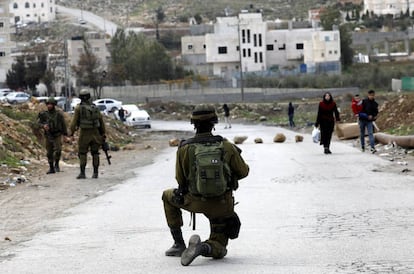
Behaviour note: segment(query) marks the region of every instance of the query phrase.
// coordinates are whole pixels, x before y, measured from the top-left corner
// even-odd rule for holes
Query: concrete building
[[[407,11],[407,7],[410,11],[410,12],[414,11],[414,0],[364,0],[364,13],[369,12],[369,13],[373,12],[375,14],[380,15],[384,15],[389,14],[398,15],[402,12],[404,13]]]
[[[340,72],[340,42],[339,31],[322,31],[315,29],[293,29],[290,23],[288,29],[269,29],[269,24],[263,21],[260,13],[242,13],[237,16],[217,18],[214,27],[214,32],[199,36],[183,36],[182,41],[182,59],[186,68],[201,74],[213,75],[228,79],[235,77],[240,73],[240,67],[243,73],[256,72],[262,73],[292,68],[304,73],[317,72],[321,71],[335,73]]]
[[[107,71],[108,63],[109,58],[110,60],[110,54],[107,47],[108,42],[102,34],[95,32],[87,32],[84,34],[92,50],[92,53],[96,56],[99,61],[100,65],[100,69],[103,71]],[[77,66],[81,55],[84,51],[84,42],[81,37],[74,37],[67,41],[67,52],[68,62],[69,66]],[[75,77],[73,74],[71,77]]]
[[[0,83],[4,83],[6,79],[7,72],[11,67],[13,61],[11,55],[12,44],[10,40],[10,25],[9,20],[10,16],[9,9],[9,0],[0,0]]]
[[[55,0],[11,0],[13,1],[6,1],[9,2],[10,11],[13,15],[11,18],[12,23],[16,23],[20,22],[20,24],[28,23],[33,22],[46,22],[54,20],[56,16],[56,11]]]

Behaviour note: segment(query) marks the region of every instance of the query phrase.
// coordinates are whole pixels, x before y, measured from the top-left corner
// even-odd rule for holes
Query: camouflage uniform
[[[47,152],[47,156],[49,165],[49,170],[47,174],[55,173],[60,171],[59,162],[61,158],[62,144],[62,135],[67,136],[68,134],[65,120],[62,112],[55,109],[56,103],[55,99],[52,97],[45,102],[48,106],[48,110],[43,112],[39,113],[37,121],[40,126],[44,129],[45,139],[45,144]],[[48,105],[54,105],[52,107]]]
[[[178,189],[169,189],[164,191],[162,197],[167,222],[175,242],[172,248],[166,251],[166,256],[180,256],[186,247],[182,239],[181,228],[183,224],[181,208],[194,213],[202,213],[209,219],[211,232],[209,239],[204,242],[208,245],[208,251],[199,254],[207,257],[222,258],[226,255],[227,251],[226,247],[228,243],[229,237],[226,232],[230,225],[228,221],[234,219],[235,215],[238,218],[234,211],[234,198],[232,194],[232,190],[228,190],[225,194],[219,197],[211,198],[207,198],[191,194],[188,190],[188,186],[190,169],[190,145],[182,142],[177,152],[176,167],[176,179],[179,185]],[[224,161],[228,163],[232,172],[233,180],[237,181],[247,176],[249,172],[249,168],[240,155],[240,151],[235,145],[224,139],[223,141],[224,155]],[[205,139],[213,136],[211,132],[196,133],[194,139]],[[182,195],[181,200],[176,198],[180,191]],[[186,266],[190,263],[183,263],[183,257],[181,263]]]
[[[97,107],[90,102],[90,97],[83,98],[82,93],[90,95],[85,91],[81,91],[81,103],[75,108],[74,113],[70,126],[70,130],[72,134],[79,128],[80,130],[78,145],[78,154],[80,161],[80,173],[76,179],[82,179],[86,178],[85,171],[87,160],[87,154],[90,149],[92,155],[93,173],[92,178],[98,178],[99,158],[99,150],[104,141],[105,135],[105,127],[102,116]],[[92,119],[87,117],[86,113],[92,108],[97,108],[93,110],[97,112],[96,117]]]

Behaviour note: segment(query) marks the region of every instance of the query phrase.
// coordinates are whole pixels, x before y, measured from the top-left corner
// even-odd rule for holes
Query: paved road
[[[86,21],[86,22],[94,25],[100,29],[100,30],[105,31],[106,34],[112,37],[115,34],[118,27],[116,24],[111,21],[107,20],[104,18],[87,11],[83,10],[68,8],[63,6],[57,5],[57,8],[58,12],[63,13],[69,14],[77,18],[81,18]]]
[[[372,154],[362,153],[350,143],[334,142],[332,146],[333,155],[324,155],[320,146],[313,143],[307,134],[303,143],[294,143],[295,133],[284,129],[272,127],[234,125],[231,130],[225,130],[218,124],[216,132],[232,140],[235,135],[250,136],[242,146],[243,155],[252,170],[248,178],[240,182],[240,188],[235,194],[239,204],[235,207],[242,220],[242,229],[239,239],[230,242],[228,255],[222,261],[198,257],[189,267],[181,267],[178,258],[164,257],[164,251],[172,244],[163,213],[161,198],[162,190],[175,185],[174,176],[175,148],[169,148],[162,152],[152,165],[136,170],[136,177],[114,188],[105,194],[67,211],[64,217],[45,223],[44,230],[29,241],[1,256],[9,258],[0,264],[0,273],[218,273],[414,273],[414,176],[384,172],[390,163]],[[189,123],[153,121],[153,129],[191,129]],[[209,235],[208,226],[205,217],[199,216],[196,231],[203,239]],[[272,138],[278,132],[286,134],[288,140],[282,144],[273,143]],[[185,214],[184,236],[188,239],[193,232],[189,226],[189,214]],[[265,144],[253,144],[254,137],[262,137]]]

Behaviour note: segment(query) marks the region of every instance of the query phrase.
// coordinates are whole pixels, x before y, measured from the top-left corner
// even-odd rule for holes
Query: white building
[[[237,17],[225,17],[217,18],[214,28],[214,33],[210,33],[203,36],[187,36],[182,38],[182,59],[187,68],[201,74],[214,75],[228,79],[240,73],[240,65],[244,72],[261,72],[288,67],[293,67],[304,72],[312,72],[322,68],[322,72],[340,72],[340,42],[339,31],[322,31],[314,29],[295,29],[269,30],[267,22],[263,22],[261,13],[242,13]]]
[[[9,20],[10,16],[9,11],[9,0],[0,0],[0,83],[4,83],[6,79],[7,72],[11,67],[13,61],[11,56],[11,52],[12,44],[10,40],[10,27]]]
[[[10,13],[13,14],[12,18],[12,22],[14,23],[21,22],[19,23],[38,22],[46,22],[54,20],[56,16],[56,9],[55,0],[10,0],[9,3]]]
[[[370,13],[372,12],[377,15],[384,15],[388,14],[399,15],[402,11],[404,14],[407,10],[408,7],[410,11],[410,14],[413,10],[414,12],[414,1],[412,0],[364,0],[364,13],[368,12]]]

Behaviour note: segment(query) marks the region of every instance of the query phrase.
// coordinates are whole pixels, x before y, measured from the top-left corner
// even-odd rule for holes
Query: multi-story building
[[[414,0],[364,0],[364,13],[369,12],[369,13],[373,12],[375,14],[380,15],[384,15],[389,14],[398,15],[402,12],[405,13],[408,9],[411,13],[414,9]]]
[[[18,22],[22,23],[37,22],[37,23],[42,22],[46,22],[54,20],[56,16],[56,9],[55,0],[11,0],[13,1],[6,1],[9,2],[10,13],[13,13],[12,20],[13,23],[18,23]]]
[[[242,13],[238,16],[218,18],[214,25],[214,32],[201,36],[186,36],[182,38],[182,59],[187,68],[201,74],[214,75],[229,79],[238,74],[241,67],[243,72],[261,72],[279,70],[283,68],[295,68],[303,72],[328,72],[337,73],[341,71],[340,60],[340,40],[339,31],[321,31],[317,29],[293,29],[291,23],[289,29],[269,29],[269,24],[263,21],[260,13]]]
[[[10,25],[9,20],[10,16],[9,9],[9,0],[0,0],[0,83],[5,83],[7,71],[11,68],[12,61],[11,52],[12,44],[10,40]]]

